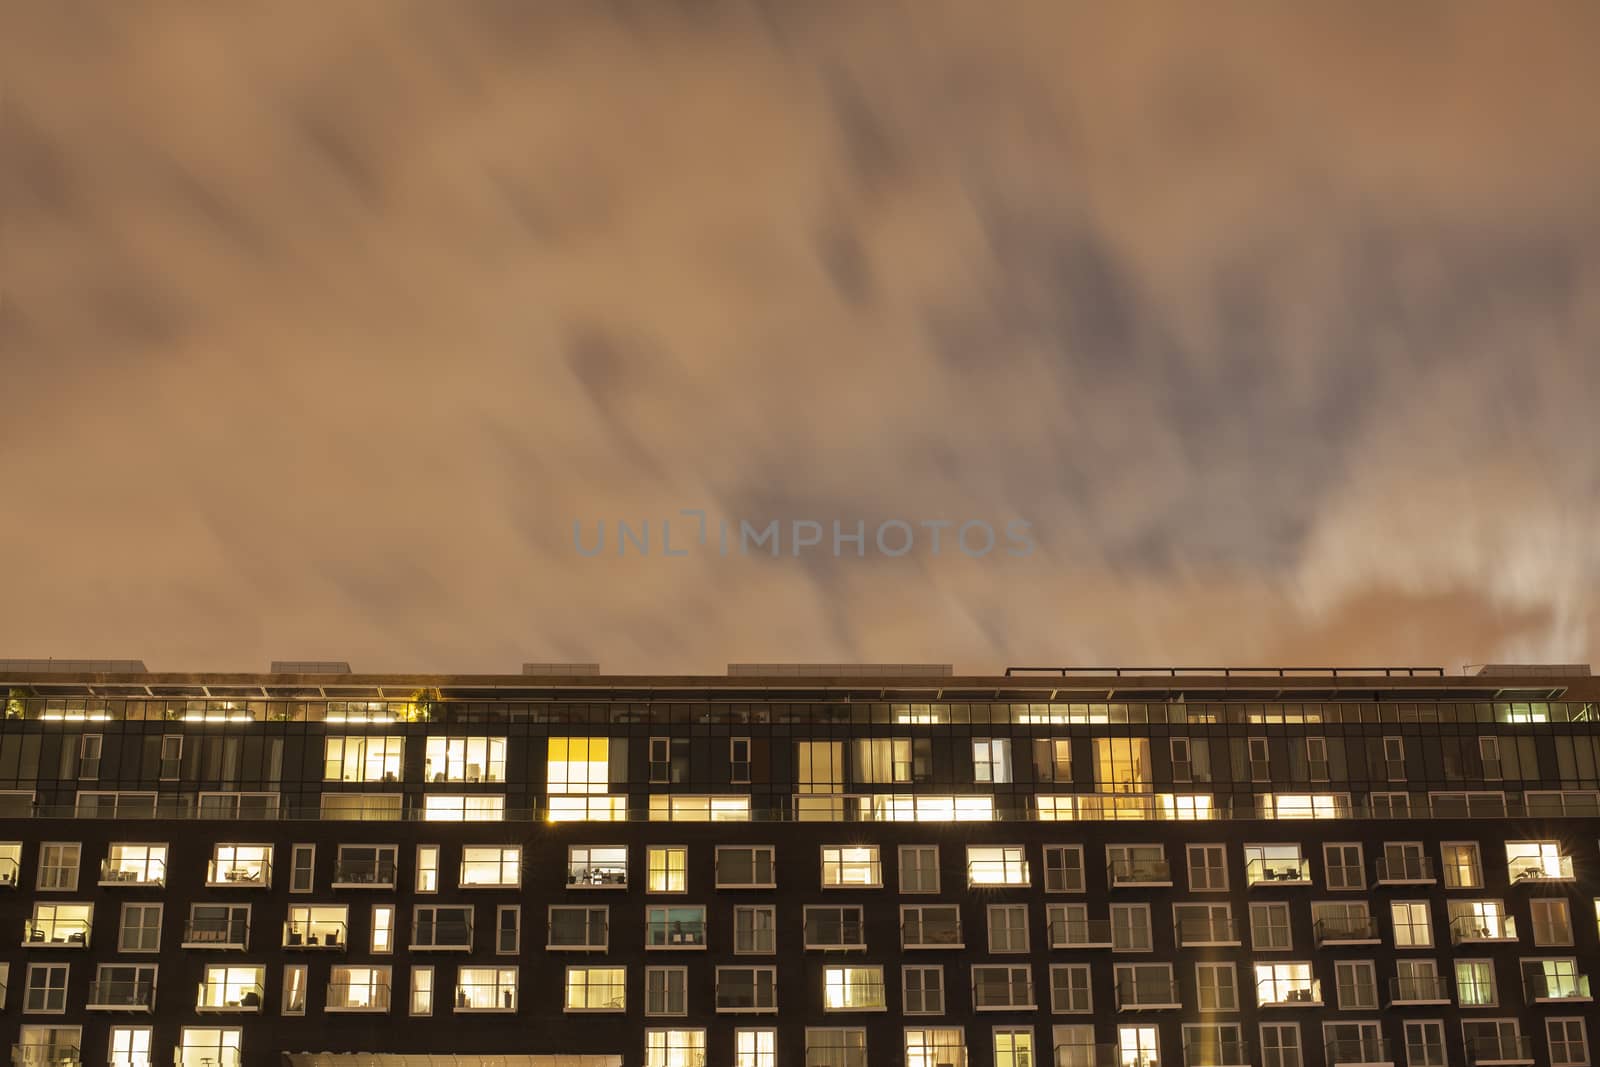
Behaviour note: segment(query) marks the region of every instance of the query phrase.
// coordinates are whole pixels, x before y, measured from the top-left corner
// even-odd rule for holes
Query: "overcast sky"
[[[349,659],[358,670],[517,670],[524,660],[593,660],[614,671],[720,671],[728,661],[924,661],[978,671],[1018,664],[1434,664],[1589,661],[1600,644],[1600,6],[1590,2],[1329,3],[624,2],[20,3],[0,11],[0,489],[0,657],[141,657],[155,670],[264,669],[270,658]],[[868,556],[659,555],[576,552],[572,524],[659,523],[683,508],[724,520],[868,523]],[[876,552],[869,531],[887,519],[1032,523],[1028,556]]]

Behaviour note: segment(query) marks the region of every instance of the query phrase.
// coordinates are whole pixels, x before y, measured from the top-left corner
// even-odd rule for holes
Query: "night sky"
[[[149,3],[0,0],[0,657],[141,657],[155,670],[264,670],[269,659],[349,659],[358,670],[517,671],[523,661],[590,660],[616,672],[718,672],[730,661],[919,661],[978,671],[1018,664],[1324,665],[1590,661],[1600,637],[1600,3],[1110,3],[892,0]],[[868,523],[868,555],[752,555],[579,554],[572,526],[663,521],[683,508],[725,520]],[[872,551],[878,523],[935,519],[1031,522],[1031,555]]]

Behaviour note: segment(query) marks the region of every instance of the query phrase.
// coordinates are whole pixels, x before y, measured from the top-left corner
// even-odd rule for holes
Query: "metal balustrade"
[[[1323,1003],[1320,979],[1265,979],[1257,983],[1257,997],[1258,1007],[1273,1007],[1317,1006]]]
[[[1316,943],[1319,947],[1332,944],[1372,942],[1380,939],[1377,920],[1371,916],[1348,916],[1335,918],[1325,917],[1314,922],[1313,931]]]
[[[1389,1001],[1392,1005],[1415,1004],[1444,1004],[1450,1002],[1450,984],[1444,976],[1396,976],[1388,980]]]
[[[1464,1041],[1467,1063],[1473,1067],[1487,1067],[1491,1065],[1530,1064],[1534,1062],[1532,1037],[1524,1035],[1513,1036],[1498,1034],[1491,1037],[1469,1037]]]
[[[1412,854],[1397,858],[1377,857],[1374,862],[1374,886],[1388,885],[1432,884],[1437,881],[1433,860],[1428,855]]]
[[[148,1012],[153,1009],[156,984],[150,981],[122,980],[95,980],[90,983],[86,1005],[87,1009],[104,1010],[123,1010]]]
[[[1204,919],[1193,918],[1178,920],[1175,924],[1175,940],[1179,947],[1216,946],[1229,946],[1242,944],[1242,922],[1233,918],[1213,918]]]
[[[1375,1067],[1392,1064],[1394,1060],[1390,1040],[1384,1037],[1330,1040],[1325,1047],[1325,1062],[1328,1067]]]
[[[259,983],[230,982],[224,979],[210,979],[199,983],[195,1011],[202,1013],[233,1012],[260,1013],[264,994],[264,986]]]
[[[1054,919],[1048,922],[1049,943],[1051,948],[1110,948],[1114,945],[1110,919],[1096,919],[1076,920]]]
[[[241,918],[221,919],[191,919],[184,923],[181,948],[246,948],[249,934],[249,923]]]
[[[1184,1042],[1183,1048],[1185,1067],[1251,1067],[1252,1063],[1250,1042],[1240,1040],[1211,1041],[1207,1040],[1190,1040]]]
[[[92,921],[87,919],[62,919],[38,920],[28,919],[24,924],[23,947],[54,947],[87,948],[92,931]]]
[[[307,919],[285,921],[283,947],[292,950],[345,950],[348,946],[346,923],[338,921]]]
[[[82,1067],[81,1049],[75,1045],[16,1044],[12,1046],[12,1062],[15,1067]]]
[[[1167,860],[1119,860],[1108,864],[1108,883],[1111,888],[1134,886],[1172,886],[1171,866]]]
[[[1503,914],[1495,915],[1459,915],[1450,921],[1452,943],[1514,941],[1518,940],[1515,918]]]
[[[99,884],[103,886],[130,885],[141,886],[164,886],[166,881],[166,864],[164,858],[150,857],[141,861],[105,859],[100,863]]]
[[[1306,858],[1266,859],[1257,857],[1246,862],[1246,886],[1269,885],[1301,885],[1310,884],[1310,865]]]
[[[396,873],[396,863],[392,860],[362,861],[347,860],[336,864],[332,884],[333,888],[394,888]]]

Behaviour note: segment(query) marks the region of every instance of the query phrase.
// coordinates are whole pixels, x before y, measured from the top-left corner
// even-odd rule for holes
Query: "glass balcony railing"
[[[1374,864],[1375,885],[1431,884],[1437,881],[1432,857],[1417,855],[1405,855],[1389,857],[1378,857]]]
[[[92,921],[85,919],[68,919],[59,918],[47,920],[29,920],[25,922],[23,943],[24,947],[57,947],[84,948],[88,946],[92,929]]]
[[[390,1008],[390,988],[387,982],[377,983],[366,981],[335,981],[328,982],[326,994],[325,1010],[332,1012],[388,1012]]]
[[[345,922],[333,920],[305,919],[296,920],[292,919],[285,922],[283,948],[295,950],[344,950],[349,946]]]
[[[332,885],[338,888],[394,888],[397,867],[394,861],[385,859],[362,861],[345,860],[336,865]]]
[[[1323,1003],[1320,979],[1291,978],[1287,979],[1269,979],[1258,982],[1257,987],[1258,1005],[1262,1007],[1291,1007],[1317,1006]]]
[[[150,1012],[154,1007],[155,983],[148,981],[124,980],[97,980],[90,983],[86,1007],[90,1009],[136,1011]]]
[[[1117,860],[1108,864],[1108,884],[1111,888],[1137,886],[1172,886],[1171,866],[1166,860],[1149,859],[1147,860]]]
[[[473,941],[473,923],[466,921],[445,920],[428,922],[423,921],[413,922],[411,945],[412,950],[447,951],[451,950],[470,951]]]
[[[1466,1062],[1473,1067],[1492,1067],[1496,1065],[1531,1064],[1535,1062],[1531,1037],[1521,1035],[1500,1034],[1488,1036],[1468,1036],[1465,1041]]]
[[[188,1045],[175,1048],[173,1055],[174,1067],[240,1067],[242,1057],[240,1048],[233,1046]]]
[[[1141,1059],[1137,1054],[1130,1056],[1114,1044],[1070,1043],[1054,1046],[1054,1067],[1155,1067],[1156,1061],[1153,1051],[1146,1059]]]
[[[243,982],[220,980],[210,980],[199,983],[195,1010],[202,1013],[231,1012],[260,1013],[265,989],[259,982]]]
[[[1110,948],[1114,944],[1110,919],[1052,919],[1049,923],[1049,943],[1051,948]]]
[[[1450,926],[1453,943],[1517,941],[1515,919],[1501,914],[1481,915],[1459,915],[1451,920]]]
[[[499,1013],[515,1011],[517,1003],[517,989],[513,986],[495,982],[477,982],[467,981],[457,985],[455,1010],[459,1012],[494,1012]]]
[[[1248,886],[1267,885],[1310,885],[1310,862],[1303,858],[1264,859],[1257,857],[1249,860],[1246,865],[1246,881]]]
[[[1528,973],[1523,976],[1524,999],[1529,1003],[1566,1002],[1580,1002],[1592,1000],[1589,976],[1577,973]]]
[[[703,948],[706,943],[706,922],[702,920],[669,920],[646,922],[646,945],[650,948]],[[807,927],[809,939],[811,923]]]
[[[183,931],[182,948],[206,948],[243,949],[247,946],[250,925],[242,918],[221,919],[194,919],[186,922]]]
[[[1378,923],[1372,916],[1343,916],[1339,917],[1326,917],[1316,920],[1313,927],[1316,944],[1320,947],[1324,945],[1372,942],[1379,940]]]
[[[208,862],[206,884],[213,887],[266,887],[270,885],[272,868],[268,860],[212,860]]]
[[[963,948],[962,927],[959,918],[928,918],[906,919],[901,925],[902,945],[906,948]]]
[[[1450,989],[1448,980],[1441,976],[1390,977],[1388,984],[1390,1003],[1394,1005],[1415,1004],[1447,1004],[1450,1000]]]
[[[1015,860],[978,860],[968,864],[968,888],[979,887],[1026,887],[1031,885],[1031,867],[1027,861]]]
[[[1122,977],[1115,984],[1116,1005],[1119,1011],[1169,1009],[1181,1007],[1177,983],[1169,978],[1132,978]]]
[[[0,888],[17,888],[20,872],[20,866],[18,861],[9,857],[2,857],[0,861]]]
[[[1188,918],[1179,920],[1175,925],[1175,937],[1179,947],[1199,947],[1241,945],[1241,926],[1238,920],[1227,918]]]
[[[109,859],[102,861],[100,867],[99,884],[106,886],[124,885],[145,886],[163,886],[166,879],[166,865],[163,858],[151,857],[136,860],[122,859],[117,860]]]
[[[16,1044],[12,1046],[12,1067],[81,1067],[82,1061],[80,1047],[73,1045]]]
[[[1192,1040],[1184,1043],[1184,1057],[1185,1067],[1252,1067],[1251,1046],[1247,1041],[1224,1040],[1220,1041]]]
[[[1328,1067],[1386,1067],[1394,1062],[1390,1041],[1382,1036],[1357,1039],[1330,1040],[1325,1047],[1325,1061]]]
[[[567,884],[569,888],[626,888],[628,884],[628,872],[625,865],[604,865],[570,864],[567,873]]]
[[[1508,875],[1511,883],[1548,882],[1562,882],[1575,880],[1573,861],[1570,856],[1519,857],[1508,861]]]

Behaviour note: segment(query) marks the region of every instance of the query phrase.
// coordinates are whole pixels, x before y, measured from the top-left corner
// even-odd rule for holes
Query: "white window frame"
[[[875,844],[859,845],[820,845],[820,883],[822,889],[881,889],[883,885],[881,847]],[[872,880],[863,882],[847,881],[842,878],[847,867],[853,869],[864,862]],[[860,850],[870,851],[870,859],[854,858],[846,860],[845,855]]]
[[[897,868],[899,879],[899,893],[904,894],[937,894],[940,890],[941,877],[940,866],[940,847],[936,844],[900,844],[897,850]],[[908,885],[906,875],[908,870],[917,870],[919,874],[919,883],[922,870],[919,864],[906,862],[908,854],[919,855],[932,852],[932,887],[920,884],[916,887]]]
[[[902,1014],[917,1017],[944,1016],[946,1007],[946,991],[943,979],[943,966],[939,964],[904,964],[900,967],[902,979]],[[929,974],[937,975],[937,985],[938,1007],[934,1010],[927,1007],[929,993],[926,979]],[[918,976],[920,984],[916,994],[920,999],[922,1006],[915,1010],[910,1007],[912,995],[910,978],[914,974]]]
[[[776,889],[776,847],[772,845],[742,845],[717,845],[714,850],[714,887],[721,889]],[[747,852],[751,854],[751,880],[743,882],[723,881],[722,857],[724,853]],[[766,855],[766,863],[769,874],[769,881],[756,880],[761,865],[758,857],[763,851]]]

